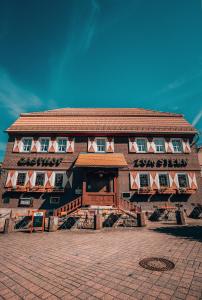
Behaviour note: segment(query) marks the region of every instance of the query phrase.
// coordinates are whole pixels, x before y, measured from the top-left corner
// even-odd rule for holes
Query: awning
[[[75,166],[78,167],[105,167],[111,168],[115,167],[116,168],[127,167],[127,163],[123,154],[119,153],[105,153],[101,154],[95,153],[80,153],[75,163]]]

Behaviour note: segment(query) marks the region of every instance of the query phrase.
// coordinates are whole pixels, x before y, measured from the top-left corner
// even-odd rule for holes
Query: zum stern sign
[[[172,167],[177,168],[186,167],[188,163],[188,160],[186,159],[161,159],[154,161],[155,160],[145,159],[138,159],[134,161],[134,167],[142,167],[155,168],[153,167],[160,168]]]

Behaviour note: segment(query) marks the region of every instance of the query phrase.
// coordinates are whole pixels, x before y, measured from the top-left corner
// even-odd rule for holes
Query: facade
[[[57,209],[71,212],[77,207],[116,207],[120,202],[131,203],[141,206],[143,210],[152,210],[156,207],[180,205],[189,210],[195,206],[202,204],[202,193],[200,171],[197,149],[194,142],[197,131],[180,114],[166,113],[136,108],[80,109],[67,108],[35,113],[24,113],[7,129],[8,141],[5,157],[2,166],[4,170],[1,177],[1,194],[0,207],[7,208],[32,208],[45,209],[51,214]]]
[[[201,177],[202,175],[202,146],[199,146],[198,149],[198,155],[199,163],[201,171]]]

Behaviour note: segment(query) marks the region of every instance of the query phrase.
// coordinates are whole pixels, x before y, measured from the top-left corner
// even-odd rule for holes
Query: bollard
[[[176,213],[176,219],[177,225],[185,225],[186,224],[185,219],[185,215],[183,211],[181,211],[177,210]]]
[[[137,215],[137,225],[138,227],[142,227],[146,226],[146,224],[145,213],[143,212],[138,212]]]
[[[48,220],[48,231],[51,232],[57,231],[58,227],[58,217],[56,216],[50,216]]]
[[[94,215],[94,230],[98,230],[102,229],[102,223],[103,219],[102,221],[102,215],[101,214],[98,214]]]
[[[12,219],[8,218],[6,219],[5,220],[4,229],[4,233],[8,234],[9,233],[13,232],[13,223]]]

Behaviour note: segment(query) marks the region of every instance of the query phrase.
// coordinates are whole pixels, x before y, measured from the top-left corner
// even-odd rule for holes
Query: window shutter
[[[37,139],[33,139],[32,144],[31,152],[35,153],[36,151],[37,153],[37,144],[38,140]]]
[[[198,189],[196,178],[196,176],[194,172],[189,172],[188,174],[189,184],[191,189],[196,189],[194,190]]]
[[[49,152],[52,153],[56,152],[57,150],[57,142],[55,138],[51,138],[49,148]]]
[[[155,151],[155,147],[153,139],[149,138],[147,141],[147,148],[149,153],[154,153]]]
[[[191,151],[190,144],[188,139],[184,139],[182,140],[183,148],[183,152],[186,153],[190,153]]]
[[[17,138],[15,138],[14,147],[13,148],[13,152],[17,153],[20,152],[21,148],[20,150],[22,143],[21,139]]]
[[[53,172],[51,171],[47,171],[45,174],[45,183],[44,184],[45,188],[51,188],[52,186],[52,178]]]
[[[114,152],[114,138],[112,137],[107,137],[106,148],[106,152],[110,152],[110,153]]]
[[[95,138],[94,137],[90,137],[89,139],[88,137],[88,152],[96,152],[96,145]]]
[[[133,189],[138,189],[139,187],[139,179],[138,172],[133,171],[131,172],[130,173],[130,188]]]
[[[166,138],[165,141],[165,149],[167,153],[173,153],[173,149],[171,139]]]
[[[169,172],[170,187],[174,189],[177,189],[178,187],[177,173],[175,172]]]
[[[135,137],[130,137],[129,140],[129,152],[134,153],[138,152],[137,151],[137,147],[135,139]]]
[[[151,188],[156,190],[157,188],[158,190],[158,176],[157,172],[151,172],[150,175]]]
[[[68,137],[67,142],[67,152],[69,153],[73,153],[74,151],[74,138],[70,137]]]
[[[68,174],[64,173],[64,178],[65,178],[63,182],[64,187],[71,188],[72,188],[73,178],[73,172],[71,171],[72,172],[68,172]]]
[[[9,171],[8,172],[7,178],[6,182],[5,187],[9,188],[13,187],[12,181],[12,177],[13,177],[15,171],[11,170]]]

